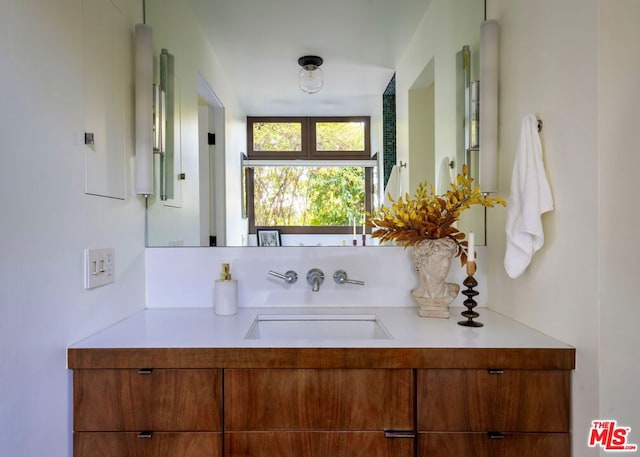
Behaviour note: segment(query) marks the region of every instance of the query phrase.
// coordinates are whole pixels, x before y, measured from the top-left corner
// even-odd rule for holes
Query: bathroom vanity
[[[74,420],[74,456],[251,456],[360,456],[367,457],[430,456],[570,456],[571,371],[576,363],[574,348],[488,310],[480,310],[485,327],[477,329],[458,326],[455,319],[423,319],[412,308],[260,309],[242,308],[237,316],[219,317],[208,309],[146,310],[75,345],[68,349],[68,366],[73,370]],[[255,332],[256,322],[268,315],[273,319],[310,315],[317,321],[328,315],[336,321],[373,316],[384,331],[369,335],[352,334],[288,336],[286,328],[279,334],[260,335]]]

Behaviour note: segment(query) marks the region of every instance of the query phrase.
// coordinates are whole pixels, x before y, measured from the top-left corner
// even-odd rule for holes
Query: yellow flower
[[[381,242],[395,241],[406,246],[412,246],[425,239],[435,239],[448,237],[454,240],[459,248],[455,256],[461,256],[461,265],[466,264],[466,253],[467,243],[464,239],[466,235],[453,226],[464,211],[474,205],[481,205],[485,207],[493,207],[496,203],[506,207],[506,203],[503,199],[496,197],[491,197],[481,192],[479,186],[472,187],[473,178],[469,177],[467,165],[463,165],[462,173],[457,176],[456,183],[452,183],[449,190],[445,194],[437,195],[433,186],[424,182],[420,183],[413,197],[407,194],[396,201],[390,198],[392,203],[391,208],[382,205],[379,213],[368,219],[366,225],[372,228],[372,237],[379,238]]]

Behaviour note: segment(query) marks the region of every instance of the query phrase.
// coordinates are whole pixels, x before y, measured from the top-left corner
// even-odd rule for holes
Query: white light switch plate
[[[85,278],[84,285],[85,289],[90,289],[114,282],[115,278],[115,250],[112,248],[106,248],[102,249],[85,249],[84,254],[84,266]]]

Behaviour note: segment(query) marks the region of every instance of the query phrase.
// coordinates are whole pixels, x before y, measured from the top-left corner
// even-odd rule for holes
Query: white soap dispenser
[[[214,307],[216,315],[233,315],[237,313],[238,304],[237,281],[232,279],[230,272],[230,265],[227,263],[223,263],[220,279],[215,281],[214,292]]]

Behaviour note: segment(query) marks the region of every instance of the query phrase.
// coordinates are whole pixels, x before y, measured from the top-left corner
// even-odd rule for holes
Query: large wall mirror
[[[366,116],[370,118],[371,154],[374,164],[378,203],[384,199],[385,167],[391,161],[399,166],[399,191],[412,193],[420,182],[426,180],[444,190],[466,161],[476,160],[465,145],[465,89],[469,82],[478,79],[480,25],[484,16],[484,0],[402,0],[387,2],[329,0],[315,4],[293,0],[282,0],[276,9],[270,2],[213,0],[145,0],[145,22],[152,27],[156,78],[160,76],[160,54],[166,48],[173,54],[175,96],[173,136],[174,152],[162,168],[170,169],[173,198],[161,199],[157,185],[148,201],[147,246],[242,246],[258,244],[246,218],[243,158],[247,152],[247,116]],[[309,54],[322,55],[325,84],[319,94],[305,94],[297,87],[298,57]],[[395,158],[385,151],[383,93],[395,74],[397,141]],[[282,236],[282,246],[351,245],[351,232],[343,234]],[[484,244],[485,212],[481,209],[463,214],[461,229],[475,231],[478,244]],[[161,161],[156,156],[156,170],[160,170]],[[360,240],[360,221],[357,231]]]

